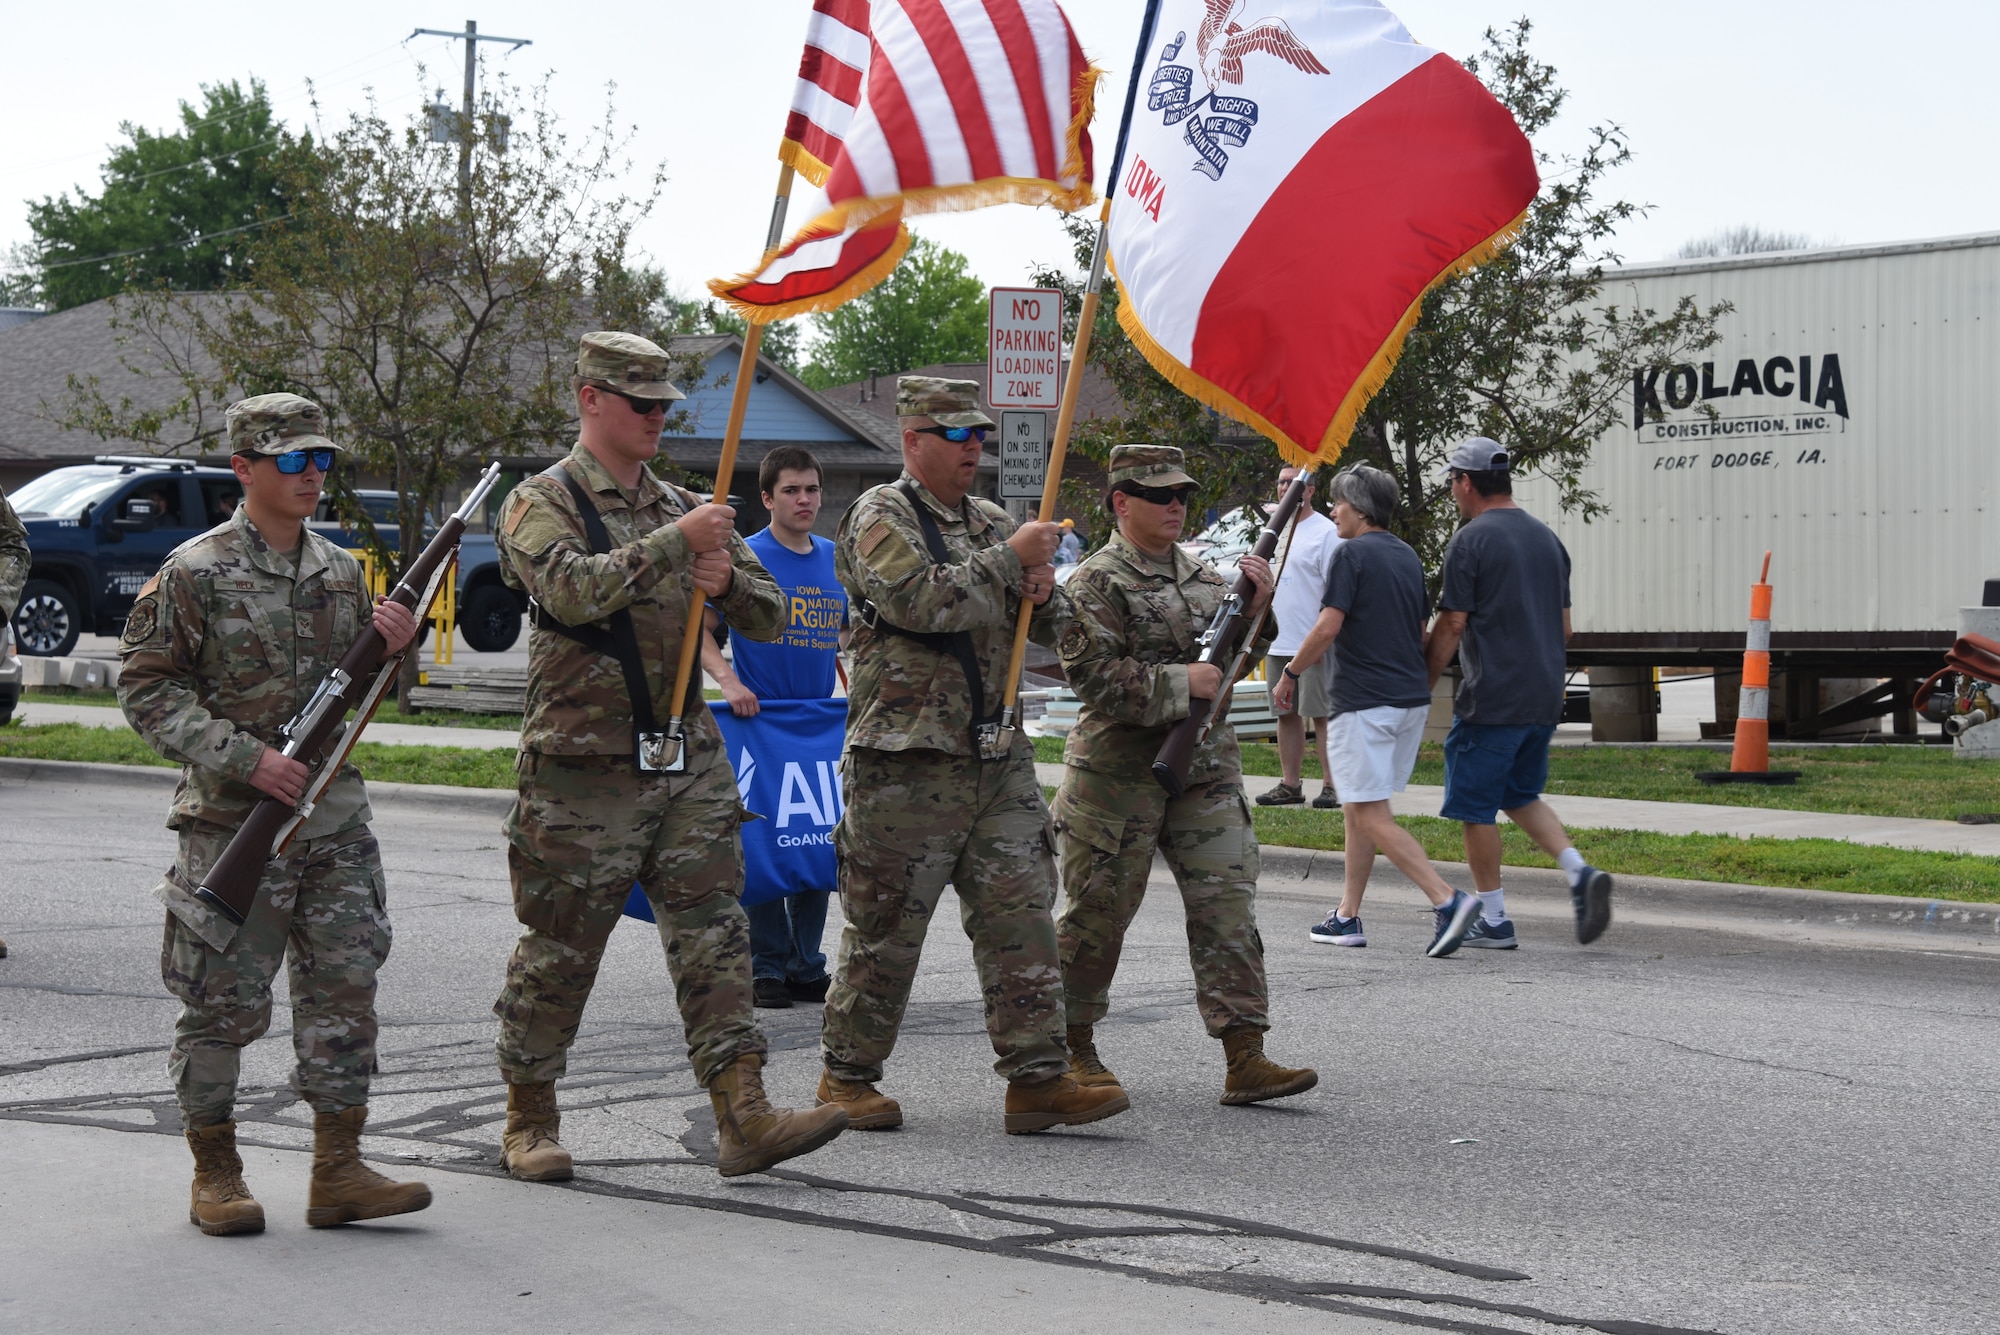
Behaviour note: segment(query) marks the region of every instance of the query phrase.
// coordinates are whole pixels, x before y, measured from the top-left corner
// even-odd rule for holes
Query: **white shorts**
[[[1412,775],[1429,709],[1428,705],[1403,708],[1388,706],[1336,714],[1328,722],[1328,757],[1334,785],[1342,803],[1382,801],[1405,789]]]

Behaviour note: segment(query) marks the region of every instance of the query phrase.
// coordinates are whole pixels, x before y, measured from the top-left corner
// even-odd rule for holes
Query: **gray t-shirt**
[[[1562,611],[1570,606],[1570,556],[1553,531],[1525,510],[1509,507],[1490,510],[1464,524],[1450,541],[1445,554],[1440,609],[1469,614],[1459,656],[1463,677],[1453,712],[1461,721],[1488,726],[1552,726],[1560,721],[1566,669]]]
[[[1392,534],[1377,530],[1341,544],[1332,556],[1322,606],[1341,609],[1346,615],[1334,646],[1335,670],[1331,681],[1330,706],[1335,714],[1388,706],[1408,708],[1429,704],[1431,694],[1423,652],[1423,627],[1428,608],[1422,563],[1412,548]]]

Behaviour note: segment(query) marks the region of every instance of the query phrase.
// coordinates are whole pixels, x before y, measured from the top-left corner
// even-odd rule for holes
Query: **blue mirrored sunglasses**
[[[920,433],[937,435],[953,443],[963,443],[969,440],[976,440],[983,444],[986,437],[987,428],[982,426],[964,427],[933,426],[915,429]]]
[[[309,458],[317,470],[324,474],[330,472],[333,466],[336,451],[330,448],[316,448],[289,451],[272,457],[280,474],[295,475],[304,472]]]

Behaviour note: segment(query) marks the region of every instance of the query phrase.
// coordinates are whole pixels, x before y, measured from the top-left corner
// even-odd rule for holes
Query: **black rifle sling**
[[[891,624],[875,610],[872,623],[875,629],[912,640],[938,653],[949,653],[957,659],[966,678],[972,698],[975,727],[998,721],[1000,710],[984,713],[985,700],[982,675],[970,632],[918,632]],[[908,480],[902,478],[895,485],[912,507],[923,534],[926,547],[934,563],[941,565],[953,564],[937,523]]]
[[[629,607],[621,607],[605,618],[610,628],[608,632],[594,625],[572,626],[558,620],[536,601],[531,604],[531,625],[558,633],[597,653],[618,660],[632,704],[634,725],[639,732],[659,732]],[[591,553],[609,554],[613,547],[596,505],[584,489],[559,462],[543,472],[543,476],[562,482],[573,496]]]

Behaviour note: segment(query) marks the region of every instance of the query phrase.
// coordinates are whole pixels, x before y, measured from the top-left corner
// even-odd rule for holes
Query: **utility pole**
[[[531,39],[518,39],[479,33],[476,21],[467,19],[463,32],[416,28],[405,41],[420,35],[432,35],[464,40],[465,54],[462,120],[454,136],[460,145],[459,172],[462,212],[468,220],[471,215],[471,156],[476,109],[477,44],[482,41],[506,43],[511,50],[531,44]],[[438,137],[434,126],[433,137]]]

